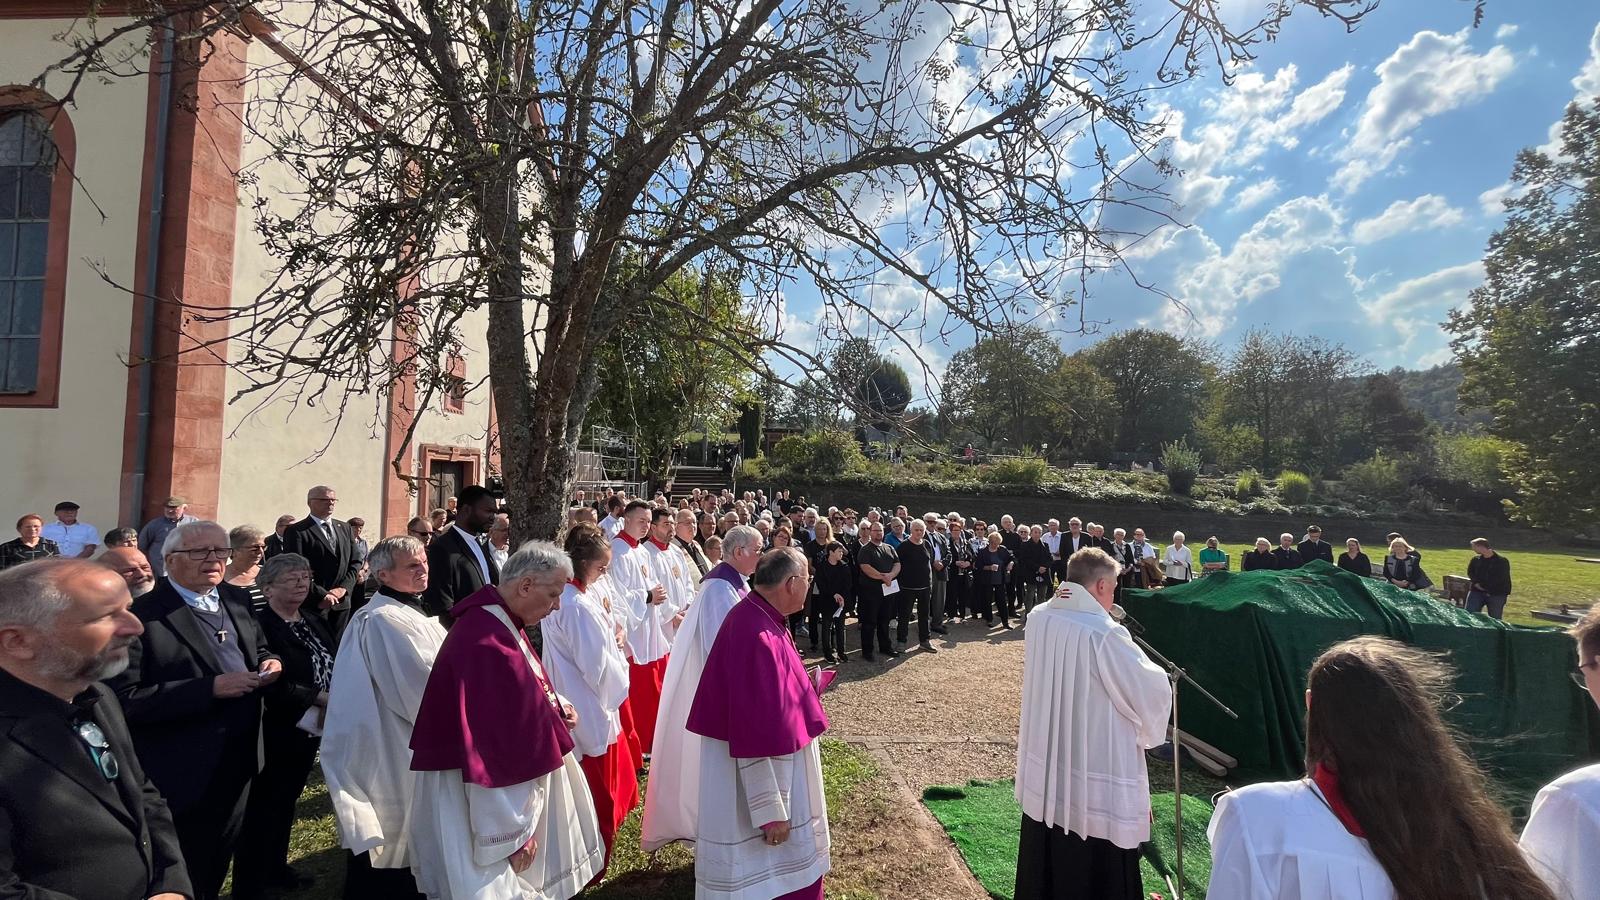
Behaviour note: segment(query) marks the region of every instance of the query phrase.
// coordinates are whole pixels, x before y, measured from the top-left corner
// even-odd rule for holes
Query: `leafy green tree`
[[[1054,377],[1065,356],[1055,338],[1038,328],[1027,326],[982,339],[952,355],[941,387],[948,418],[955,427],[978,435],[991,448],[1036,448],[1053,434],[1052,418],[1060,412],[1066,387]]]
[[[865,338],[846,339],[825,356],[824,370],[839,392],[834,398],[835,404],[854,411],[861,422],[885,429],[892,427],[903,418],[912,396],[909,378],[904,368],[881,353]],[[813,408],[829,400],[828,381],[812,379],[807,401]]]
[[[668,475],[674,443],[693,426],[709,422],[714,427],[730,422],[737,414],[739,403],[750,398],[748,370],[736,345],[696,340],[703,321],[714,321],[731,332],[752,327],[743,318],[737,280],[723,275],[705,275],[687,268],[670,277],[644,305],[635,308],[624,327],[618,329],[597,349],[598,386],[590,413],[593,420],[633,435],[645,477],[658,481]],[[622,265],[613,277],[620,279],[633,278],[632,266]]]
[[[1596,448],[1600,445],[1600,405],[1594,394],[1600,369],[1600,99],[1587,105],[1571,104],[1562,123],[1562,149],[1557,157],[1529,148],[1518,154],[1511,176],[1513,192],[1504,226],[1490,238],[1484,261],[1486,282],[1470,294],[1467,307],[1452,312],[1445,326],[1453,336],[1451,348],[1465,376],[1460,393],[1465,404],[1486,406],[1494,415],[1490,431],[1511,443],[1505,458],[1506,475],[1519,496],[1511,514],[1534,524],[1588,529],[1600,522],[1600,480],[1595,473]]]
[[[1115,333],[1078,354],[1113,386],[1116,406],[1114,449],[1125,452],[1159,453],[1163,445],[1191,435],[1204,405],[1207,389],[1215,374],[1211,347],[1152,329],[1137,329]]]

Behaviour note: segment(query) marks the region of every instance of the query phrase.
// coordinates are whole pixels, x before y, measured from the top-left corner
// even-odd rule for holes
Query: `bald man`
[[[135,547],[119,547],[106,550],[95,561],[111,569],[123,578],[132,597],[136,599],[149,593],[155,586],[155,579],[151,565],[145,554]]]

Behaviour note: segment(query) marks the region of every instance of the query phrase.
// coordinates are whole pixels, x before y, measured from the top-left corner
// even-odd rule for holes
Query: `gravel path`
[[[958,784],[972,778],[1012,777],[1015,771],[1015,742],[1020,716],[1023,631],[986,626],[980,621],[949,625],[949,636],[935,636],[936,655],[911,649],[897,659],[863,663],[854,649],[824,701],[830,721],[829,736],[863,746],[874,756],[892,789],[890,817],[871,834],[835,834],[835,865],[861,875],[882,900],[982,900],[987,896],[960,860],[954,846],[919,801],[923,789],[933,784]],[[857,647],[859,634],[852,623],[848,637]]]

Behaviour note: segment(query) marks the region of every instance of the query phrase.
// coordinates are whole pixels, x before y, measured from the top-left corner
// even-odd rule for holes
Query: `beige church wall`
[[[79,85],[75,104],[66,110],[76,134],[76,184],[71,206],[58,406],[38,409],[0,408],[0,469],[8,474],[0,483],[0,532],[9,538],[14,518],[29,510],[50,520],[54,503],[68,498],[83,505],[82,519],[105,531],[117,524],[123,446],[127,373],[122,358],[130,344],[132,299],[126,289],[105,283],[96,270],[97,266],[122,285],[131,287],[134,277],[149,81],[141,75],[105,81],[92,75]],[[56,38],[71,22],[70,19],[8,20],[0,25],[0,85],[25,85],[68,52],[68,46]],[[138,56],[143,40],[128,36],[112,52]],[[55,97],[66,91],[66,78],[58,74],[48,78],[43,89]],[[120,20],[101,18],[102,33],[115,27]]]

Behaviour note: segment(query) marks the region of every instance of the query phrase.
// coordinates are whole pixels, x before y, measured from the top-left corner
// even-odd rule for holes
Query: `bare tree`
[[[256,16],[281,25],[277,37],[310,65],[251,76],[274,79],[247,112],[247,128],[304,179],[301,195],[256,198],[257,230],[280,267],[255,301],[225,313],[254,397],[289,392],[333,407],[415,376],[422,394],[448,382],[444,362],[469,311],[484,310],[504,476],[519,538],[556,533],[574,471],[575,447],[596,382],[595,348],[636,305],[689,265],[742,271],[754,319],[773,324],[758,342],[705,321],[700,340],[730,342],[765,377],[779,359],[815,373],[819,344],[783,332],[783,293],[800,277],[814,282],[823,304],[814,321],[822,345],[863,334],[915,350],[924,331],[987,330],[1080,300],[1085,278],[1123,264],[1117,250],[1134,238],[1101,225],[1118,203],[1164,212],[1159,185],[1128,185],[1122,172],[1153,153],[1162,126],[1143,111],[1150,92],[1214,68],[1226,76],[1302,7],[1354,28],[1375,0],[1275,0],[1259,20],[1229,27],[1214,0],[919,0],[888,4],[816,0],[544,0],[229,0],[205,5],[149,0],[147,15],[77,43],[57,68],[75,76],[112,68],[102,56],[112,32],[177,23],[189,45]],[[872,302],[874,284],[906,284],[923,298],[908,311]],[[630,290],[604,290],[612,263],[624,253],[640,265]]]

